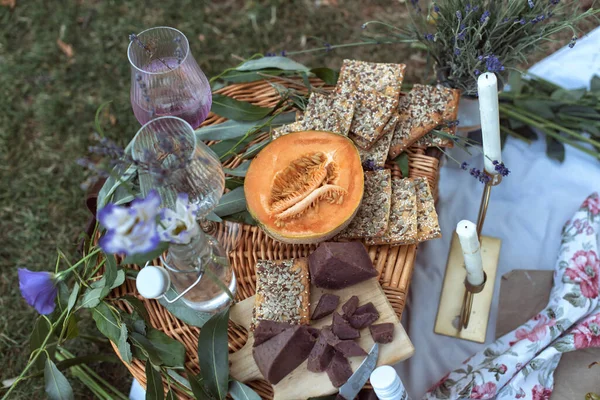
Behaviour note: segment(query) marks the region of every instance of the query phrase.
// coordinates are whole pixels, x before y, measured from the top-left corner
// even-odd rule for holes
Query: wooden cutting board
[[[341,306],[353,295],[359,296],[359,305],[372,302],[380,314],[380,318],[375,323],[391,322],[395,325],[393,342],[381,345],[377,365],[391,365],[413,356],[414,348],[392,307],[385,295],[377,279],[374,278],[359,284],[337,291],[321,289],[311,285],[311,315],[322,294],[327,293],[332,293],[340,296],[340,303],[337,311],[341,313]],[[314,373],[307,370],[307,361],[304,361],[301,365],[280,381],[274,388],[274,400],[294,400],[327,395],[336,393],[337,389],[331,383],[326,373]],[[230,355],[231,368],[230,373],[235,379],[244,382],[263,378],[252,356],[253,334],[251,333],[248,341],[242,349]],[[230,319],[248,330],[250,325],[254,300],[254,296],[234,305],[230,311]],[[361,331],[361,336],[356,342],[367,352],[372,348],[373,342],[368,327]],[[317,321],[311,321],[311,326],[319,328],[332,323],[332,315]],[[349,361],[354,372],[365,357],[352,357]]]

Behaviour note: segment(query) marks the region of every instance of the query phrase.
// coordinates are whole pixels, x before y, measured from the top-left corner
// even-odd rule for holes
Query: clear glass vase
[[[176,116],[185,120],[194,128],[198,127],[206,118],[211,108],[212,98],[210,84],[191,53],[188,40],[184,34],[176,29],[168,27],[156,27],[145,30],[137,35],[132,35],[128,50],[128,56],[131,66],[131,102],[134,113],[137,119],[142,125],[155,118],[163,116]]]
[[[174,207],[178,193],[187,193],[190,203],[198,208],[197,219],[204,218],[218,203],[223,193],[225,182],[225,177],[221,162],[214,152],[201,141],[197,141],[192,128],[187,122],[182,119],[174,117],[162,117],[146,123],[137,133],[132,143],[132,157],[138,165],[141,192],[145,197],[152,189],[157,190],[165,207]]]
[[[216,313],[231,304],[231,297],[235,295],[237,286],[235,275],[224,250],[215,238],[203,232],[197,223],[191,241],[187,244],[171,244],[167,253],[163,259],[163,263],[169,275],[171,285],[189,307],[195,310],[210,313]]]

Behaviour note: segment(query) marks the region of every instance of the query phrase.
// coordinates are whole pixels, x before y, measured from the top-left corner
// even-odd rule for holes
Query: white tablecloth
[[[566,158],[563,165],[545,156],[545,142],[544,137],[530,145],[509,137],[503,152],[503,160],[512,173],[498,186],[493,189],[483,234],[503,239],[486,343],[494,341],[500,277],[513,269],[553,269],[557,254],[562,226],[591,192],[600,191],[600,163],[592,157],[570,147],[566,151]],[[396,367],[412,399],[418,399],[438,380],[472,354],[482,349],[484,345],[439,335],[433,332],[451,238],[457,223],[463,219],[476,220],[483,185],[453,163],[447,163],[441,169],[438,209],[443,238],[423,244],[419,247],[409,298],[403,317],[403,323],[416,349],[415,356]],[[568,88],[586,87],[594,74],[600,75],[600,27],[580,41],[574,49],[565,48],[547,58],[532,68],[530,72]],[[483,160],[479,155],[467,161],[472,165],[482,169]]]

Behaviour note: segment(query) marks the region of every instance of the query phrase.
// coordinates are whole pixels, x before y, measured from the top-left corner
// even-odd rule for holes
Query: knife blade
[[[379,344],[375,343],[367,356],[345,384],[342,385],[339,390],[339,396],[340,396],[347,400],[353,400],[364,386],[376,366],[379,353]]]

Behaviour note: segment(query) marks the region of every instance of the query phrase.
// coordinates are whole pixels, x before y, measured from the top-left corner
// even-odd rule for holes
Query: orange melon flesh
[[[254,217],[265,232],[272,237],[286,243],[304,244],[315,243],[329,239],[345,228],[355,215],[361,202],[364,188],[364,175],[358,151],[351,140],[341,135],[329,132],[313,131],[302,131],[288,134],[280,137],[269,144],[252,160],[245,178],[244,188],[248,211]],[[332,204],[326,201],[319,201],[318,208],[312,208],[299,217],[286,220],[282,226],[278,226],[277,219],[270,210],[272,186],[275,175],[286,168],[290,163],[304,155],[317,152],[321,152],[327,155],[337,164],[339,175],[335,184],[348,191],[341,204]]]

